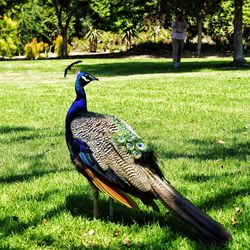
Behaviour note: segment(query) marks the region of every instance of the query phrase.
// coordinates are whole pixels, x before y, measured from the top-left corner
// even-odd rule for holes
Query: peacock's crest
[[[126,147],[127,151],[133,155],[133,156],[136,160],[141,158],[143,155],[143,153],[147,152],[148,148],[147,146],[135,132],[131,127],[124,123],[122,123],[118,120],[114,118],[113,121],[116,126],[117,130],[117,132],[114,136],[114,138],[118,145],[120,145]]]

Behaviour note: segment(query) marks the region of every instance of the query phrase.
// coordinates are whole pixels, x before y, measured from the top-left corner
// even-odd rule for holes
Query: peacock
[[[87,103],[86,94],[84,88],[89,82],[99,79],[86,72],[80,72],[77,76],[75,83],[76,98],[69,109],[66,116],[66,141],[69,151],[71,160],[75,166],[77,170],[87,178],[92,187],[93,193],[93,214],[96,219],[99,215],[98,204],[98,197],[99,191],[102,191],[110,197],[110,213],[111,217],[113,213],[112,201],[117,200],[129,208],[138,209],[139,208],[133,197],[137,197],[146,205],[157,211],[160,211],[155,201],[158,198],[164,205],[168,209],[195,228],[206,241],[212,241],[223,245],[232,239],[230,233],[219,223],[200,210],[173,188],[165,177],[157,162],[157,157],[153,150],[144,142],[131,126],[113,116],[95,113],[87,111]]]

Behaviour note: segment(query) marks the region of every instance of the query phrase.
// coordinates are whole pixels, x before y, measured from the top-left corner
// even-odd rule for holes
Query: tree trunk
[[[234,65],[238,66],[242,65],[247,62],[246,61],[244,58],[243,52],[242,37],[243,32],[242,29],[242,19],[243,13],[242,9],[243,5],[243,0],[235,0],[234,3],[235,7],[234,18],[234,56],[233,61]]]
[[[63,59],[67,58],[68,54],[67,49],[67,29],[63,28],[62,29],[61,33],[62,32],[63,43],[62,48],[62,57]]]
[[[198,22],[198,34],[197,49],[197,56],[200,57],[201,53],[202,39],[202,35],[203,21],[203,17],[200,17],[199,21]]]

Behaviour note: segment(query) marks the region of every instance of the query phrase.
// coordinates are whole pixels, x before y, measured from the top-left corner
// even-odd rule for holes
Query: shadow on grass
[[[33,179],[36,178],[48,175],[49,174],[53,174],[57,173],[68,172],[72,171],[71,169],[67,168],[62,168],[58,170],[57,166],[54,166],[54,169],[41,169],[44,165],[45,164],[41,165],[40,164],[39,168],[35,169],[31,167],[29,170],[29,172],[25,172],[20,174],[19,173],[15,174],[11,174],[6,176],[1,176],[0,179],[0,183],[3,184],[9,184],[17,182],[25,182]]]
[[[194,140],[190,140],[190,142],[194,144],[199,146],[199,147],[203,153],[198,153],[199,158],[202,159],[216,159],[220,158],[223,159],[232,157],[235,158],[242,160],[246,160],[247,158],[250,154],[250,141],[242,142],[234,142],[230,145],[224,144],[219,144],[211,140],[200,140],[196,139]]]
[[[217,248],[214,243],[206,243],[202,241],[202,237],[194,229],[174,215],[167,210],[163,213],[158,213],[154,212],[149,209],[147,211],[143,210],[139,211],[133,210],[125,207],[119,203],[115,202],[114,207],[114,217],[112,222],[116,224],[121,224],[127,226],[132,226],[136,224],[140,227],[147,226],[155,223],[163,229],[168,231],[168,233],[164,239],[161,239],[165,242],[174,242],[181,235],[188,238],[197,245],[194,249],[204,249],[205,246],[212,249],[222,249],[219,247]],[[66,207],[71,213],[73,217],[81,216],[87,217],[91,220],[93,217],[92,207],[93,202],[89,195],[71,195],[66,198]],[[109,209],[109,205],[107,201],[99,200],[99,205],[101,209],[102,214],[100,219],[104,221],[109,221],[109,217],[108,213]],[[153,248],[150,249],[159,249],[154,247],[154,242],[149,240],[144,244],[137,244],[135,249],[143,249],[149,245]],[[216,198],[215,201],[213,200],[212,202],[216,202]],[[224,249],[228,249],[225,246]]]
[[[155,223],[168,232],[161,240],[163,243],[176,242],[180,236],[187,237],[194,243],[194,249],[216,249],[221,249],[213,244],[205,244],[197,238],[197,233],[193,230],[185,223],[184,223],[174,216],[166,212],[166,214],[158,214],[149,210],[147,211],[136,211],[127,208],[118,203],[115,203],[114,211],[115,216],[113,222],[115,231],[116,225],[114,224],[121,224],[127,226],[138,225],[138,230],[142,227]],[[3,238],[14,234],[17,235],[23,235],[27,229],[34,229],[42,225],[46,228],[46,223],[50,223],[50,220],[63,212],[70,211],[73,217],[83,216],[92,220],[93,216],[92,211],[92,200],[89,195],[84,195],[74,194],[66,197],[66,202],[50,209],[42,215],[39,214],[27,222],[22,221],[18,216],[18,214],[14,214],[0,219],[0,227]],[[32,234],[31,238],[39,245],[44,246],[51,246],[59,240],[48,234]],[[152,249],[159,249],[159,244],[149,237],[148,238],[144,245],[143,243],[136,244],[132,242],[132,249],[147,249],[148,245]],[[109,220],[107,212],[108,210],[108,202],[101,199],[99,204],[103,213],[101,218],[104,222]],[[48,199],[55,192],[52,192],[38,197],[40,200]],[[105,249],[97,245],[90,248],[91,249]],[[213,205],[219,197],[217,197],[211,201]],[[70,246],[74,247],[74,240]],[[8,249],[6,244],[4,248],[4,249]],[[223,249],[227,249],[227,247],[223,248]]]
[[[182,175],[182,179],[191,183],[197,182],[200,183],[209,182],[207,181],[221,180],[225,178],[229,178],[232,179],[236,177],[239,178],[241,174],[247,174],[247,170],[249,175],[250,173],[248,166],[243,166],[240,168],[236,168],[236,170],[232,172],[225,172],[217,174],[193,174],[187,173],[189,174]],[[222,172],[224,167],[222,166],[221,165]]]
[[[64,131],[55,132],[49,128],[36,128],[21,126],[0,126],[0,134],[5,135],[3,134],[8,134],[8,138],[6,138],[0,139],[0,143],[13,144],[27,141],[32,140],[49,137],[57,137],[64,136]]]
[[[234,189],[225,189],[221,191],[223,192],[218,193],[211,198],[208,199],[200,204],[200,208],[205,210],[212,209],[212,208],[219,209],[223,207],[227,207],[230,204],[234,204],[234,203],[238,196],[245,197],[250,195],[250,189],[248,188],[241,188],[237,189],[237,187]]]
[[[128,208],[124,206],[118,202],[114,202],[114,217],[112,222],[116,224],[121,224],[125,226],[131,226],[136,224],[142,227],[151,224],[156,223],[162,228],[170,228],[172,238],[171,239],[172,241],[175,236],[177,238],[179,234],[186,236],[193,240],[196,239],[196,233],[187,225],[177,218],[172,215],[168,210],[163,214],[157,213],[149,209],[147,211],[143,210],[138,211]],[[93,218],[93,201],[90,195],[82,194],[69,195],[71,196],[66,197],[66,207],[74,217],[80,216],[88,217],[91,221]],[[109,210],[109,202],[103,199],[99,199],[99,206],[101,209],[101,215],[100,219],[104,221],[110,221],[108,212]]]
[[[241,160],[247,160],[247,158],[250,154],[250,141],[244,142],[235,143],[229,146],[225,145],[215,144],[215,143],[209,140],[191,140],[190,142],[194,144],[199,146],[199,150],[192,152],[194,153],[182,153],[167,151],[169,152],[164,152],[161,156],[165,158],[171,159],[184,158],[196,159],[205,160],[213,160],[222,159],[233,158]]]
[[[43,225],[45,228],[47,223],[50,223],[51,219],[65,212],[70,211],[73,217],[78,216],[83,216],[93,220],[92,207],[92,199],[87,195],[71,195],[66,198],[66,205],[62,204],[47,211],[43,214],[38,214],[29,221],[27,222],[22,221],[22,219],[18,217],[18,212],[0,219],[0,224],[1,236],[6,237],[14,234],[16,235],[20,235],[24,234],[26,230],[35,228]],[[142,211],[142,212],[127,209],[121,205],[116,203],[115,206],[115,218],[113,222],[115,224],[117,223],[129,226],[137,224],[141,227],[150,223],[158,223],[164,229],[167,225],[170,229],[170,232],[164,241],[166,242],[173,241],[178,238],[180,233],[195,241],[195,234],[187,227],[181,223],[176,223],[176,218],[170,216],[156,215],[155,213]],[[51,246],[53,243],[58,241],[58,239],[54,239],[53,235],[43,234],[35,234],[35,233],[28,237],[36,242],[36,244],[43,246]],[[106,212],[108,211],[108,203],[100,199],[100,205],[104,211],[102,219],[104,222],[109,220]],[[144,246],[143,244],[137,245],[132,245],[137,249],[145,247],[150,244],[154,250],[154,243],[149,240]],[[51,192],[37,197],[42,200],[47,199],[55,192]],[[106,249],[97,245],[89,249]],[[8,245],[4,245],[4,249],[8,249]],[[71,248],[74,244],[74,241],[72,241]],[[116,227],[114,224],[114,231]]]
[[[16,132],[14,133],[19,132],[33,131],[34,129],[30,127],[20,126],[0,126],[0,134],[11,133]]]
[[[4,175],[0,176],[0,183],[5,184],[27,181],[36,177],[40,177],[49,174],[54,173],[58,173],[73,170],[68,168],[58,168],[59,162],[58,165],[54,164],[49,164],[46,158],[46,154],[51,150],[55,150],[54,149],[56,145],[53,143],[46,144],[47,148],[43,148],[41,152],[33,153],[28,150],[22,154],[18,153],[16,154],[17,162],[21,164],[24,163],[28,163],[29,167],[21,172],[16,172],[17,168],[13,167],[9,172]],[[33,141],[36,139],[46,138],[50,137],[54,138],[64,136],[64,132],[56,132],[48,128],[38,129],[30,127],[18,126],[0,126],[0,134],[8,134],[7,136],[0,139],[0,142],[7,145],[11,151],[11,146],[15,144],[21,144],[27,141]]]
[[[57,207],[49,210],[41,217],[40,216],[42,215],[37,215],[36,217],[31,220],[27,222],[22,221],[18,216],[18,214],[13,214],[12,216],[8,216],[0,219],[0,227],[2,236],[9,237],[7,236],[15,234],[19,235],[22,235],[26,230],[30,228],[34,228],[39,226],[42,225],[46,226],[46,225],[43,219],[46,219],[46,223],[48,221],[59,214],[64,210],[65,210],[65,205],[61,205]],[[39,242],[43,245],[50,246],[55,240],[51,237],[48,238],[47,235],[40,235],[39,233],[39,237],[36,238],[35,234],[32,238],[32,240],[36,240],[37,240],[38,244]],[[49,198],[50,194],[49,196],[46,198]],[[3,249],[7,249],[9,248],[5,248]]]
[[[125,61],[109,63],[92,64],[88,64],[84,65],[84,59],[81,65],[75,66],[81,70],[86,72],[86,71],[98,77],[105,76],[122,76],[138,74],[145,74],[168,73],[180,73],[205,71],[222,70],[220,71],[235,70],[249,70],[250,66],[241,67],[241,68],[229,66],[229,64],[224,61],[199,61],[185,62],[181,63],[181,67],[177,69],[173,68],[172,62],[156,61],[153,62],[149,60],[147,63],[145,60],[141,61],[130,61],[132,62]],[[73,73],[75,69],[73,69],[68,73]]]

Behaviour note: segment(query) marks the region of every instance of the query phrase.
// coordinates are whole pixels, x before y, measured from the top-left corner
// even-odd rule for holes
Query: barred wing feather
[[[143,192],[148,192],[151,188],[146,171],[142,167],[142,166],[136,163],[136,158],[141,152],[136,146],[140,139],[133,129],[129,127],[126,123],[120,121],[112,116],[101,115],[94,113],[88,113],[79,117],[72,121],[71,126],[73,137],[86,143],[92,153],[93,157],[103,172],[107,172],[110,171],[125,183],[126,183],[131,187],[138,189]],[[138,146],[142,146],[142,143]]]

